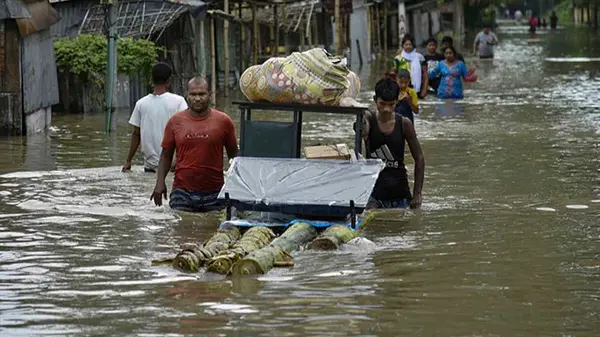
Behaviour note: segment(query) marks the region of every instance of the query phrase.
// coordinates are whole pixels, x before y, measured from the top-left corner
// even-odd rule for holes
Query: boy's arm
[[[408,118],[404,117],[402,118],[403,124],[403,131],[405,139],[409,146],[411,154],[415,162],[414,169],[414,179],[413,198],[410,207],[413,208],[420,208],[422,202],[422,198],[421,196],[424,179],[424,171],[425,163],[423,153],[413,125]]]
[[[411,109],[415,114],[418,114],[419,112],[418,96],[415,91],[411,91],[409,95],[409,97],[408,102]]]

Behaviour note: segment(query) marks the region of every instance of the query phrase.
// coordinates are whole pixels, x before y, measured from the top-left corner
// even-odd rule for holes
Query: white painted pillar
[[[407,18],[406,13],[405,5],[403,0],[399,0],[398,3],[398,36],[399,40],[398,45],[401,50],[402,46],[401,42],[404,36],[408,31],[408,27],[409,27]]]

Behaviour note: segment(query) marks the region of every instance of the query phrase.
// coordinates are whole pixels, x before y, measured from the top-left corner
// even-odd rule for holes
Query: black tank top
[[[383,134],[379,128],[376,114],[372,113],[369,119],[370,130],[366,146],[367,152],[367,158],[377,158],[382,160],[387,165],[379,175],[372,193],[372,197],[378,200],[393,200],[412,199],[408,182],[406,169],[404,163],[404,157],[405,141],[403,133],[403,125],[402,116],[394,114],[396,121],[393,131],[387,135]]]

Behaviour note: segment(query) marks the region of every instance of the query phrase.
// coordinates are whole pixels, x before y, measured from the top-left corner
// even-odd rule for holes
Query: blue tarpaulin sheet
[[[324,160],[288,158],[235,157],[227,173],[225,183],[218,196],[219,200],[226,200],[227,193],[231,204],[238,210],[249,211],[276,212],[295,215],[299,218],[315,216],[332,217],[343,217],[351,212],[350,201],[354,202],[355,211],[359,213],[363,211],[367,204],[370,195],[380,172],[384,166],[380,159],[354,162],[339,160]]]
[[[353,230],[359,229],[362,224],[363,220],[357,217],[355,226],[352,225],[350,220],[346,221],[321,221],[311,220],[295,219],[288,222],[282,223],[261,221],[257,220],[245,220],[243,219],[229,220],[222,223],[221,226],[228,225],[233,225],[239,227],[255,227],[259,226],[268,227],[282,227],[286,228],[300,222],[306,223],[316,228],[327,228],[331,226],[338,225],[343,225]]]

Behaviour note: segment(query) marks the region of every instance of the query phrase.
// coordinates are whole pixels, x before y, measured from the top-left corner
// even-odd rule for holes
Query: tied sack
[[[353,105],[360,92],[360,81],[357,75],[346,67],[343,59],[331,56],[324,49],[317,48],[302,52],[295,52],[286,57],[274,57],[269,59],[262,64],[253,66],[245,70],[241,77],[240,84],[240,89],[247,99],[253,102],[265,101],[273,103],[290,103],[334,106],[345,105]]]

